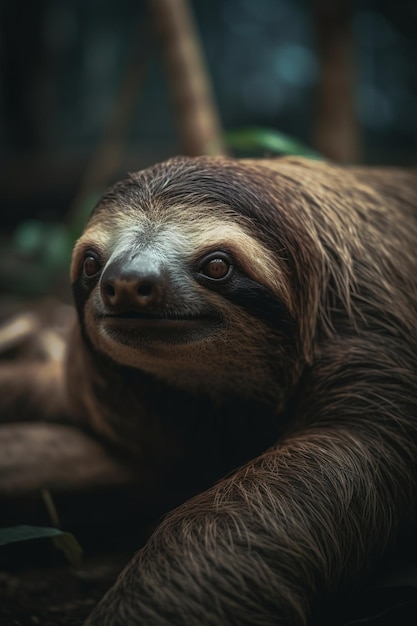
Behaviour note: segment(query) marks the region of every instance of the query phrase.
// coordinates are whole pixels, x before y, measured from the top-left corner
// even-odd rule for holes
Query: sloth
[[[343,167],[300,158],[245,160],[219,157],[177,157],[139,172],[114,185],[99,202],[74,249],[71,274],[77,318],[60,372],[48,389],[47,420],[60,419],[80,425],[124,457],[162,499],[169,492],[189,495],[166,515],[87,620],[88,626],[220,626],[304,626],[337,597],[349,597],[394,549],[401,535],[414,529],[417,500],[417,178],[413,169]]]

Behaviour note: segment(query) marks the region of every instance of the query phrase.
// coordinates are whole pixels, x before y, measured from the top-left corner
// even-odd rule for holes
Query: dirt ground
[[[81,626],[92,609],[114,582],[123,568],[146,540],[152,528],[140,528],[136,518],[130,526],[125,513],[119,506],[116,498],[114,504],[121,517],[120,523],[101,524],[95,519],[89,524],[63,524],[65,530],[71,532],[82,551],[80,564],[70,565],[67,555],[49,538],[34,539],[11,543],[0,547],[0,626]],[[45,519],[31,517],[30,522],[35,526],[48,526]],[[99,505],[100,501],[92,499],[91,506],[96,508],[97,514],[103,518],[103,509]],[[3,513],[12,510],[9,502],[1,508]],[[12,526],[9,515],[6,526]],[[20,514],[21,519],[27,520],[28,516]]]
[[[0,570],[0,626],[81,626],[89,613],[113,582],[132,553],[118,552],[104,555],[88,557],[84,560],[82,567],[75,570],[65,563],[34,566],[25,565],[6,570]]]

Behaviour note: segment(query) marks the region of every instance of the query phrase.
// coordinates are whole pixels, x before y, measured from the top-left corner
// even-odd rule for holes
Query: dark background
[[[3,229],[10,231],[24,218],[54,219],[65,214],[76,193],[82,174],[105,130],[117,92],[132,58],[137,59],[134,113],[127,123],[122,158],[112,178],[123,176],[127,170],[135,170],[181,151],[164,68],[145,0],[34,0],[30,1],[2,0],[0,5],[1,53],[0,80],[0,204]],[[193,0],[192,5],[210,74],[223,128],[228,131],[258,125],[279,130],[314,147],[314,128],[317,110],[316,91],[319,69],[314,12],[316,3],[305,0]],[[365,163],[409,164],[417,162],[417,4],[410,0],[365,0],[352,3],[353,91],[354,109],[360,132],[360,148],[356,160]]]

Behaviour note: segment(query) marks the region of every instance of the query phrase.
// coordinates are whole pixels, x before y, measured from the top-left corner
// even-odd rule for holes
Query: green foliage
[[[44,266],[51,266],[58,269],[64,267],[67,263],[70,256],[73,242],[68,230],[63,224],[55,223],[47,223],[36,220],[28,220],[21,223],[17,228],[14,234],[12,241],[15,251],[20,255],[38,257],[40,263]]]
[[[71,533],[65,532],[55,528],[20,525],[18,526],[0,528],[0,546],[21,542],[25,542],[48,538],[52,541],[56,548],[62,551],[70,564],[74,566],[80,566],[82,555],[82,550],[76,539]]]
[[[232,131],[226,132],[224,137],[227,147],[238,152],[250,155],[256,155],[268,153],[285,155],[302,156],[309,158],[318,159],[322,158],[320,154],[297,140],[276,130],[257,127],[253,127]]]

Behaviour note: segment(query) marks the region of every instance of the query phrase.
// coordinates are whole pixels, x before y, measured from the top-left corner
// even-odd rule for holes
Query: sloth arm
[[[410,505],[416,484],[415,423],[413,432],[406,416],[416,415],[416,401],[410,390],[417,387],[415,376],[405,363],[400,367],[381,354],[381,346],[351,342],[341,351],[341,345],[329,347],[311,373],[312,398],[307,393],[299,414],[300,422],[311,422],[297,428],[277,445],[228,477],[169,514],[121,575],[87,621],[88,626],[132,626],[136,624],[151,626],[281,625],[304,626],[315,605],[339,589],[353,584],[362,573],[375,564],[395,539],[401,527],[402,514],[411,523]],[[384,353],[389,354],[389,341],[384,340]]]

